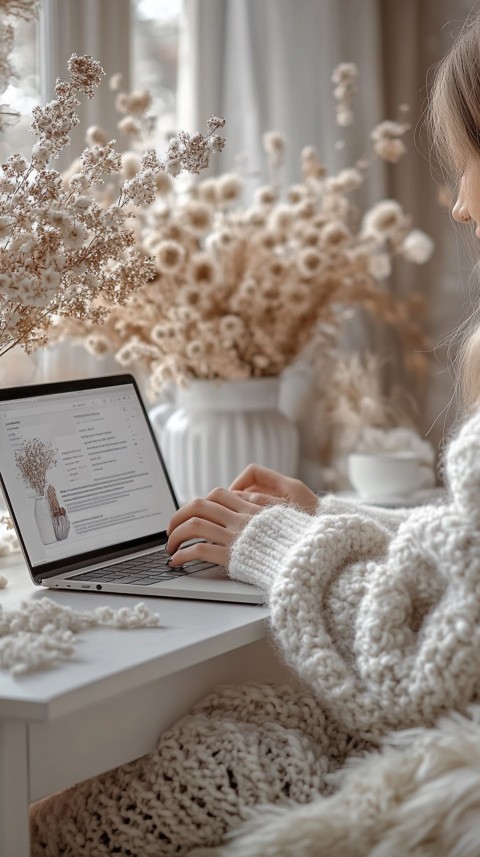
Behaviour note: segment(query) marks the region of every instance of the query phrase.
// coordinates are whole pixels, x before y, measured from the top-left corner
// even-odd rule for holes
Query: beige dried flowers
[[[15,454],[16,464],[25,482],[36,492],[37,496],[44,496],[47,483],[47,478],[46,476],[48,469],[56,464],[56,453],[52,444],[41,440],[37,438],[33,438],[32,440],[25,442],[22,446]]]
[[[421,369],[424,342],[420,324],[421,299],[416,295],[404,302],[396,300],[384,286],[396,256],[415,263],[426,262],[432,251],[432,239],[412,227],[411,220],[396,200],[385,199],[361,214],[352,198],[364,182],[369,163],[365,160],[330,176],[314,148],[308,145],[301,153],[301,181],[283,190],[275,177],[284,158],[286,139],[278,132],[269,132],[263,139],[271,180],[257,189],[250,204],[243,204],[243,176],[233,173],[205,179],[179,194],[170,187],[161,189],[137,232],[138,247],[153,257],[156,271],[155,281],[131,296],[124,306],[116,308],[102,326],[67,324],[63,336],[83,341],[92,353],[99,355],[113,353],[121,366],[146,371],[153,396],[168,382],[184,382],[194,378],[231,379],[278,375],[298,357],[307,344],[315,337],[321,348],[335,329],[337,342],[346,310],[357,304],[397,329],[405,344],[405,362],[414,371]],[[390,142],[400,141],[408,126],[401,123],[382,123],[373,134],[374,155],[393,160],[404,152]],[[350,110],[354,73],[352,64],[343,64],[336,76],[336,96],[343,109]]]
[[[225,121],[214,117],[208,121],[208,135],[180,133],[171,140],[163,159],[152,149],[141,154],[137,171],[130,177],[125,177],[122,157],[114,148],[114,140],[91,140],[67,181],[49,165],[70,142],[69,132],[79,121],[76,111],[79,93],[91,98],[104,73],[100,64],[90,57],[73,54],[68,63],[70,82],[57,81],[54,101],[33,110],[32,132],[37,137],[30,162],[18,154],[12,154],[0,168],[0,356],[19,343],[28,351],[47,343],[52,324],[66,318],[80,320],[94,324],[104,320],[112,306],[124,303],[128,296],[156,276],[156,265],[135,242],[134,219],[137,211],[148,207],[156,197],[157,188],[167,175],[177,175],[182,169],[196,174],[208,165],[210,152],[221,150],[224,140],[216,133]],[[116,193],[111,199],[100,191],[116,180]]]

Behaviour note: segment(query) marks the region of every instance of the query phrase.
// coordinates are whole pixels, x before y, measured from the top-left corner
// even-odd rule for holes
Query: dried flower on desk
[[[2,514],[0,511],[0,557],[8,556],[13,553],[20,550],[20,548],[11,519],[8,514]],[[7,584],[7,579],[0,574],[0,589],[4,588]]]
[[[81,612],[44,597],[35,601],[22,602],[19,607],[0,609],[0,669],[8,669],[12,674],[17,676],[43,669],[49,669],[72,657],[76,648],[76,634],[95,627],[107,627],[125,630],[136,628],[154,628],[160,626],[160,616],[141,602],[132,607],[125,607],[115,610],[108,606],[99,607],[89,612]]]
[[[224,121],[213,117],[208,124],[208,135],[181,133],[171,140],[165,158],[159,158],[154,150],[143,152],[133,177],[122,178],[122,157],[114,148],[113,141],[103,140],[86,148],[67,182],[48,165],[70,142],[69,132],[80,122],[76,112],[81,92],[91,98],[104,73],[99,63],[90,57],[73,54],[68,63],[70,82],[56,81],[56,98],[45,106],[34,108],[31,130],[37,137],[30,162],[18,154],[12,154],[0,169],[0,356],[19,343],[28,351],[48,342],[52,322],[67,318],[97,323],[104,320],[112,306],[124,303],[127,297],[156,275],[156,265],[136,243],[132,223],[137,209],[151,204],[155,198],[159,181],[165,174],[176,175],[182,170],[197,173],[207,165],[210,151],[221,148],[223,141],[215,134]],[[98,199],[98,192],[107,180],[117,180],[117,194],[108,201]]]
[[[37,496],[44,496],[47,480],[46,475],[49,468],[55,466],[57,460],[55,450],[53,446],[50,442],[44,442],[37,438],[33,438],[32,440],[25,442],[21,448],[15,454],[15,461],[25,482],[36,492]]]
[[[0,514],[0,524],[5,527],[6,530],[14,532],[14,527],[11,519],[9,515],[5,513],[6,514]]]

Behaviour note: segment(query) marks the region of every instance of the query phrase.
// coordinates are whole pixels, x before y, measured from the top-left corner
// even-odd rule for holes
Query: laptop
[[[168,566],[166,529],[172,515],[179,507],[169,476],[134,377],[128,374],[0,389],[0,477],[1,485],[32,580],[37,585],[57,589],[120,593],[134,595],[216,600],[257,604],[265,602],[265,593],[256,587],[229,579],[223,568],[195,560],[175,569]]]

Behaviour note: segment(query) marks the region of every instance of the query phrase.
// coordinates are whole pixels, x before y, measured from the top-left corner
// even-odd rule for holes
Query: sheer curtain
[[[42,102],[47,102],[53,97],[56,78],[68,79],[67,63],[73,51],[79,55],[88,54],[100,61],[108,78],[115,73],[122,74],[122,84],[128,92],[130,76],[130,0],[102,0],[101,4],[93,0],[42,0],[40,7],[40,21],[42,36],[40,40],[41,56],[40,78],[42,85]],[[99,125],[115,136],[118,117],[111,93],[106,82],[96,91],[94,99],[83,99],[78,111],[81,123],[71,134],[72,143],[61,156],[55,168],[62,169],[69,165],[74,157],[79,155],[85,146],[85,129],[92,125]]]
[[[309,144],[317,145],[329,168],[341,167],[356,153],[354,141],[348,141],[344,149],[334,147],[342,135],[333,121],[334,103],[330,78],[336,63],[345,60],[356,62],[361,72],[362,88],[370,94],[356,116],[355,135],[364,142],[371,126],[382,117],[383,101],[380,66],[381,42],[380,21],[375,13],[379,0],[362,0],[362,15],[358,16],[358,2],[352,0],[213,0],[185,0],[185,24],[181,49],[179,92],[179,126],[200,127],[212,112],[226,116],[228,144],[216,165],[217,170],[225,171],[245,160],[250,173],[260,173],[264,165],[261,146],[262,132],[274,129],[286,134],[288,150],[284,179],[287,183],[298,178],[298,158],[302,147]]]
[[[285,184],[298,179],[298,159],[302,146],[314,144],[331,171],[351,164],[367,150],[370,130],[379,120],[397,117],[399,104],[410,104],[409,120],[415,133],[408,156],[394,168],[378,163],[370,173],[362,202],[369,203],[387,197],[396,197],[412,215],[415,225],[432,235],[437,245],[433,260],[426,266],[418,269],[409,265],[398,271],[388,287],[401,296],[420,288],[427,300],[426,326],[433,347],[427,386],[409,390],[418,402],[418,424],[436,442],[455,415],[455,407],[449,407],[453,380],[447,367],[445,340],[464,315],[462,271],[467,269],[465,255],[446,210],[438,204],[438,186],[432,177],[428,159],[428,147],[421,126],[428,73],[445,52],[470,10],[471,3],[457,0],[353,0],[194,0],[185,0],[178,100],[180,127],[200,128],[211,113],[226,116],[227,145],[214,167],[221,172],[240,166],[248,172],[252,186],[259,183],[263,168],[261,138],[264,131],[275,129],[285,133],[289,148],[283,176]],[[331,77],[332,69],[341,61],[355,61],[359,70],[359,83],[355,101],[355,124],[349,129],[339,129],[335,122]],[[389,357],[386,382],[408,385],[390,337],[369,324],[360,331],[351,330],[350,338],[373,350],[386,351]]]

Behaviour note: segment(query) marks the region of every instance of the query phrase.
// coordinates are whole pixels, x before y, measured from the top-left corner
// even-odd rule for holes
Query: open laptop
[[[265,602],[265,594],[255,587],[229,579],[221,567],[195,561],[173,569],[166,564],[169,558],[164,549],[167,540],[166,528],[178,505],[164,462],[133,375],[124,374],[99,378],[67,381],[6,389],[0,389],[0,476],[2,488],[34,584],[60,589],[257,603]]]

